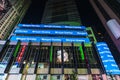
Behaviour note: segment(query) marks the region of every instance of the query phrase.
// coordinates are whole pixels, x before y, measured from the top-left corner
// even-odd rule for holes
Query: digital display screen
[[[68,35],[81,36],[87,36],[88,35],[87,32],[83,31],[74,31],[60,30],[38,30],[24,29],[17,29],[13,32],[16,34],[45,34],[58,35]]]
[[[10,40],[12,41],[16,41],[21,40],[23,42],[30,42],[28,41],[37,42],[81,42],[79,43],[83,42],[88,43],[90,42],[89,38],[65,38],[51,37],[38,37],[24,36],[11,36]]]
[[[102,59],[102,62],[104,66],[107,73],[108,74],[120,74],[120,71],[117,64],[116,63],[113,56],[112,55],[112,54],[108,46],[105,42],[98,42],[97,44],[96,42],[96,47],[101,59]]]
[[[55,25],[50,25],[38,24],[18,24],[18,27],[28,27],[41,28],[62,28],[75,29],[86,29],[86,27],[84,26],[67,26]]]

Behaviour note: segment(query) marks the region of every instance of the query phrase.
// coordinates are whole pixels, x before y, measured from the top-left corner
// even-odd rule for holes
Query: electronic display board
[[[89,38],[66,38],[52,37],[39,37],[25,36],[11,36],[10,40],[12,41],[16,41],[21,40],[23,42],[30,42],[28,41],[37,42],[81,42],[79,43],[83,42],[88,43],[90,42]]]
[[[88,35],[87,32],[83,31],[77,31],[63,30],[38,30],[24,29],[17,29],[13,32],[16,34],[45,34],[58,35],[68,35],[81,36],[87,36]]]
[[[97,44],[96,42],[96,47],[101,59],[104,66],[107,74],[120,74],[120,71],[117,64],[116,63],[113,56],[112,55],[112,54],[108,46],[105,42],[98,42]]]
[[[41,28],[62,28],[75,29],[86,29],[86,27],[84,26],[69,26],[57,25],[50,25],[38,24],[18,24],[18,27],[28,27]]]

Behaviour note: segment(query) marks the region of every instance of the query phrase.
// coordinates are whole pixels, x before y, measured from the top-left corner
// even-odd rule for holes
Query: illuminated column
[[[21,44],[19,40],[18,41],[18,42],[16,46],[15,50],[13,54],[14,58],[15,58],[17,54],[20,47],[20,43]]]
[[[83,46],[79,46],[80,53],[82,61],[83,60],[85,60],[84,53],[82,47]]]

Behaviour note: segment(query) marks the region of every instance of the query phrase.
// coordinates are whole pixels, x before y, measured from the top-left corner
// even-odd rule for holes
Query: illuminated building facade
[[[104,42],[97,42],[95,38],[92,30],[90,27],[86,28],[85,26],[71,26],[49,25],[44,25],[42,24],[38,25],[24,24],[20,24],[14,29],[13,33],[8,41],[1,41],[0,44],[1,44],[0,48],[2,55],[1,53],[0,62],[0,70],[1,78],[9,80],[14,80],[14,79],[18,80],[20,79],[25,80],[23,79],[29,80],[33,80],[37,79],[38,80],[42,79],[49,80],[65,80],[69,78],[72,80],[72,76],[78,75],[75,77],[79,80],[81,79],[90,80],[94,80],[99,79],[106,80],[111,77],[110,76],[111,74],[114,79],[119,80],[119,76],[120,72],[116,63],[106,43]]]
[[[119,39],[120,35],[119,37],[120,30],[120,11],[119,13],[120,9],[120,0],[89,0],[91,4],[96,12],[101,21],[109,35],[114,43],[116,47],[120,54],[120,41]],[[118,37],[116,37],[117,35]]]
[[[4,40],[7,39],[14,27],[16,25],[19,23],[25,14],[30,4],[30,0],[29,1],[23,0],[0,0],[0,39]]]
[[[77,11],[77,7],[75,4],[74,0],[69,0],[69,2],[66,0],[49,0],[46,4],[45,11],[42,20],[42,24],[18,24],[13,31],[13,32],[7,41],[0,41],[1,46],[0,47],[0,78],[9,80],[42,80],[40,79],[47,80],[73,80],[73,76],[74,77],[78,80],[107,80],[113,78],[117,80],[119,80],[119,76],[120,72],[118,66],[115,61],[113,57],[109,48],[105,42],[97,42],[91,27],[81,26],[80,19],[80,18]],[[68,9],[66,8],[70,8],[70,10]],[[65,12],[63,11],[66,10]],[[59,15],[61,14],[62,16]]]

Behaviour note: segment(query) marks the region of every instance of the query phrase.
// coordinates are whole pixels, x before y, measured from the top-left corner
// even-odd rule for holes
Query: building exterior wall
[[[0,44],[0,49],[1,49],[0,53],[2,53],[0,57],[0,70],[2,70],[0,73],[4,74],[5,71],[7,75],[7,80],[14,79],[13,77],[17,78],[24,80],[24,79],[29,80],[29,79],[34,80],[38,80],[42,79],[47,80],[74,80],[76,77],[76,80],[106,80],[112,77],[106,74],[108,74],[110,70],[107,73],[105,69],[106,66],[102,64],[106,61],[106,56],[110,58],[111,59],[112,56],[113,62],[114,60],[108,47],[106,43],[102,42],[97,42],[96,37],[95,39],[94,33],[91,27],[80,26],[81,24],[77,9],[74,0],[68,0],[71,1],[65,0],[48,0],[43,17],[42,22],[44,24],[37,24],[39,25],[31,24],[18,24],[14,29],[12,34],[11,35],[9,40],[5,42],[6,41],[1,41]],[[115,74],[117,80],[119,80],[119,76],[120,72],[119,73],[118,66],[114,63],[117,68],[118,72],[117,75]],[[107,66],[108,69],[109,68],[108,64],[112,69],[111,63],[109,63],[111,60],[109,60]],[[71,8],[71,11],[65,12],[64,13],[64,9],[68,9]],[[56,8],[59,11],[63,10],[63,13],[57,12],[56,13]],[[5,77],[6,75],[0,75],[0,77]],[[77,32],[81,35],[77,35],[74,31]],[[84,41],[83,38],[87,39],[87,41]],[[85,31],[86,35],[82,35]],[[113,76],[115,75],[111,74],[109,74]],[[106,53],[110,53],[109,55]],[[66,17],[63,16],[66,15]],[[62,5],[62,9],[61,8]]]
[[[69,2],[66,0],[56,0],[58,1],[52,0],[48,0],[46,3],[45,9],[44,12],[41,23],[45,23],[43,24],[47,23],[46,24],[50,23],[63,22],[79,22],[81,24],[80,18],[77,8],[76,4],[74,0],[69,0]]]
[[[15,0],[8,3],[11,5],[10,8],[5,12],[7,13],[3,13],[5,14],[1,17],[0,24],[0,39],[7,39],[15,25],[18,24],[18,21],[19,23],[25,14],[30,4],[30,1],[20,0],[17,1]]]

